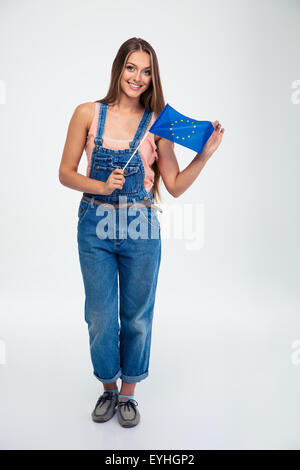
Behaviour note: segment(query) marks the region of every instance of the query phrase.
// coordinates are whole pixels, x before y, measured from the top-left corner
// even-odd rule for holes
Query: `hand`
[[[106,195],[110,195],[115,189],[122,189],[123,185],[125,182],[125,178],[123,175],[123,169],[117,168],[111,172],[106,182],[106,189],[105,193]]]
[[[222,138],[224,134],[225,129],[220,127],[222,126],[221,125],[218,120],[211,123],[214,125],[214,130],[213,132],[205,144],[201,153],[201,157],[208,158],[216,151],[220,144],[222,140]]]

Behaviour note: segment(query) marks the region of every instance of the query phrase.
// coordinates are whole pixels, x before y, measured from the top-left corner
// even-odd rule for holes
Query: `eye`
[[[133,69],[134,67],[129,65],[125,68],[129,69]],[[151,70],[147,70],[146,72],[145,70],[145,73],[151,75]]]

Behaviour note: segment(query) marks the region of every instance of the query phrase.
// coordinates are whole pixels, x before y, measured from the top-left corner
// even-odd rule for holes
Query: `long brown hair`
[[[157,117],[165,106],[165,104],[160,77],[158,61],[157,56],[152,46],[146,41],[140,38],[133,37],[124,42],[120,47],[116,55],[112,65],[109,89],[105,97],[96,101],[100,103],[113,103],[117,101],[120,93],[120,84],[121,76],[126,65],[127,59],[132,52],[140,50],[146,52],[150,55],[151,67],[151,73],[152,79],[148,88],[140,97],[140,102],[150,113],[152,110]],[[153,188],[155,202],[159,202],[161,198],[159,185],[161,176],[158,167],[156,159],[152,166],[155,174]]]

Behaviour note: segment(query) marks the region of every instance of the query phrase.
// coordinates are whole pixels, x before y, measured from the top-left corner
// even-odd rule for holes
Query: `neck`
[[[139,100],[139,97],[135,98],[128,97],[127,95],[122,92],[118,101],[109,105],[109,107],[114,109],[117,112],[121,114],[127,115],[134,114],[140,114],[140,112],[144,110],[144,109]]]

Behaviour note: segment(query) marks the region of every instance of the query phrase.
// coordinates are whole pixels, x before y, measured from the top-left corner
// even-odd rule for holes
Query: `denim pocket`
[[[123,175],[125,179],[122,189],[116,189],[116,195],[137,195],[141,189],[143,181],[142,171],[139,165],[128,165],[124,171]],[[114,169],[117,168],[123,168],[125,162],[117,162],[113,164]]]
[[[142,172],[139,165],[128,165],[124,171],[124,175],[125,181],[123,185],[122,189],[116,188],[114,191],[114,195],[136,195],[140,190],[142,186],[143,180]],[[90,177],[98,180],[103,182],[107,182],[108,178],[113,171],[117,168],[121,168],[124,166],[124,162],[118,162],[110,163],[100,160],[96,162],[96,158],[95,161],[91,168]]]
[[[85,200],[86,199],[81,199],[78,211],[78,223],[81,223],[82,221],[85,217],[88,211],[89,207],[89,201]]]

